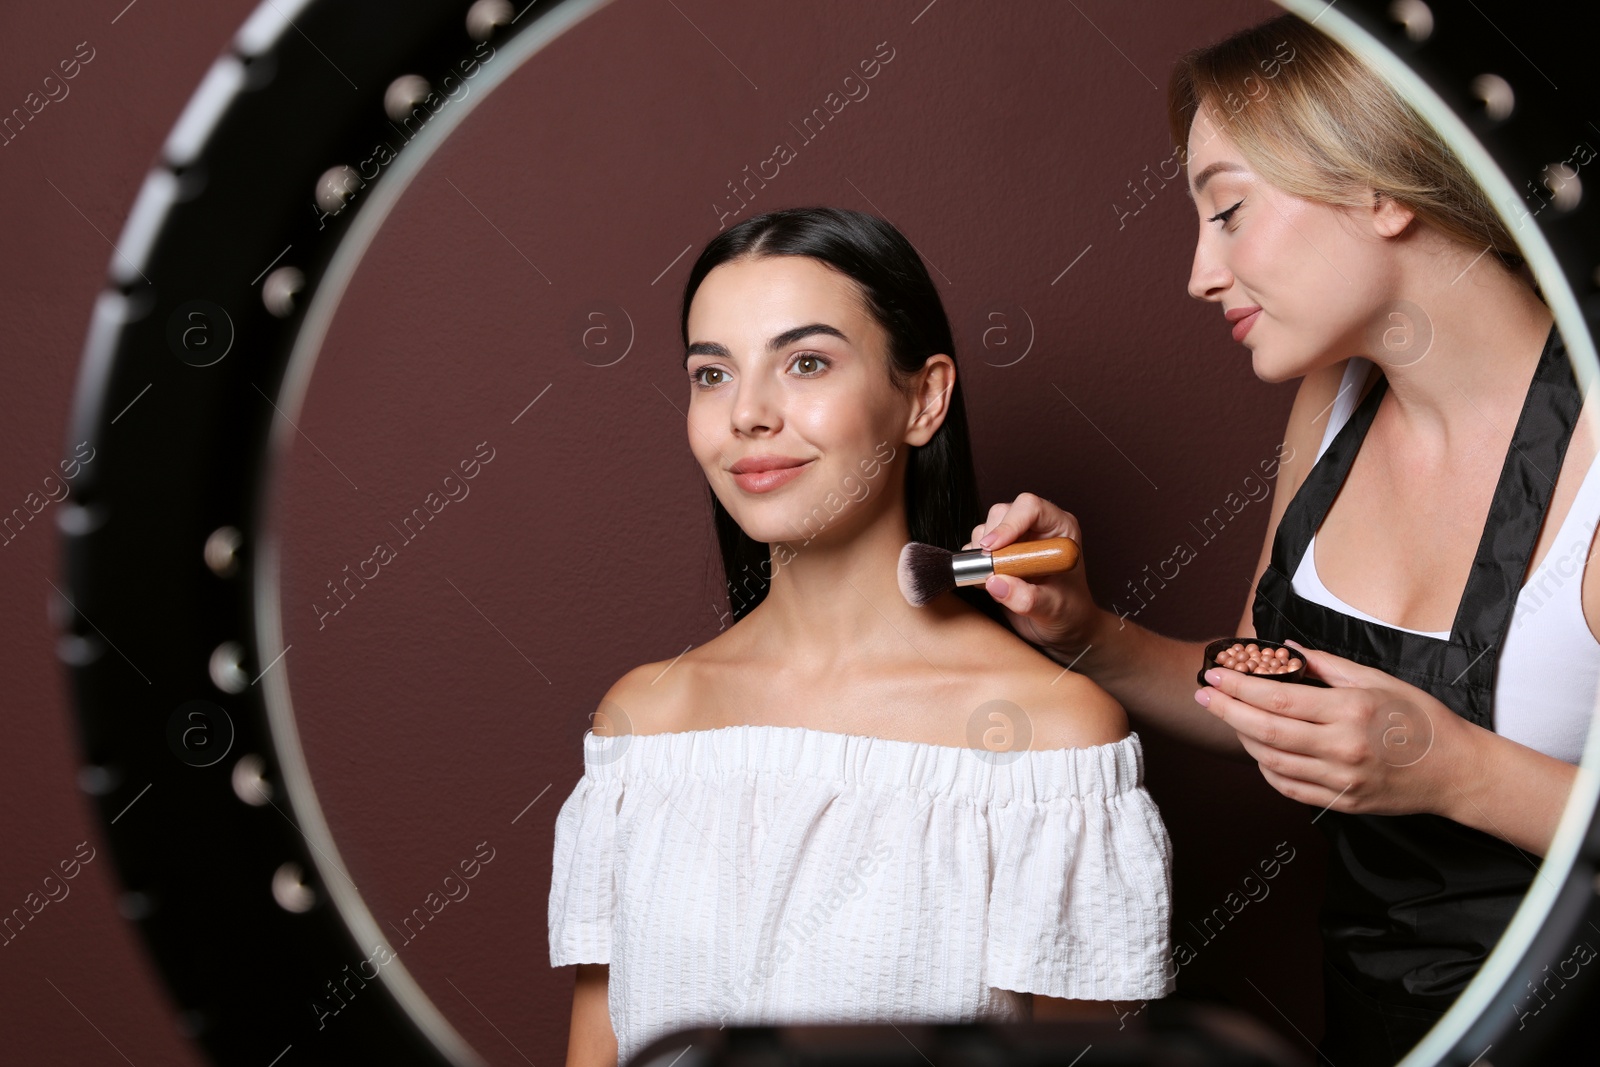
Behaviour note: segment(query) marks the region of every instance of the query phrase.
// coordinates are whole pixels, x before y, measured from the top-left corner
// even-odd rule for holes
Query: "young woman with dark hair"
[[[693,296],[710,271],[723,263],[749,256],[804,256],[830,266],[854,280],[872,317],[887,331],[887,373],[897,389],[903,392],[931,355],[944,353],[953,357],[954,344],[949,323],[937,291],[913,247],[888,223],[867,214],[829,209],[797,209],[765,215],[757,225],[737,226],[711,241],[693,266],[686,285],[681,321],[686,367],[690,343],[688,318]],[[961,385],[952,374],[945,416],[925,444],[911,448],[905,467],[904,502],[911,540],[956,549],[981,513]],[[775,550],[747,534],[722,503],[713,484],[708,487],[733,620],[738,621],[765,597],[772,571],[792,549],[780,540]],[[1002,620],[1002,609],[982,591],[963,586],[954,595],[996,621]]]
[[[584,743],[585,773],[558,815],[549,920],[552,965],[578,964],[568,1059],[570,1067],[608,1067],[670,1030],[701,1023],[1017,1019],[1086,1011],[1085,1001],[1142,1001],[1170,991],[1170,840],[1143,782],[1142,748],[1115,699],[1030,647],[960,592],[912,609],[895,583],[899,550],[911,539],[957,548],[979,514],[951,333],[938,294],[914,249],[887,221],[856,212],[811,207],[756,216],[712,240],[693,266],[683,300],[688,443],[709,481],[734,624],[701,647],[630,671],[607,692]]]

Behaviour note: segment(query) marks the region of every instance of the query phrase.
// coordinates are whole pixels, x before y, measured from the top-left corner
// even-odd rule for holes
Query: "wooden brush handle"
[[[1037,541],[1019,542],[994,551],[992,555],[995,573],[1027,578],[1071,571],[1077,564],[1080,556],[1079,545],[1068,537],[1056,537]]]

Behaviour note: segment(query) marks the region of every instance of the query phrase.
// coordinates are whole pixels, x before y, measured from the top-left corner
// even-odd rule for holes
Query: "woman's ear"
[[[929,356],[912,381],[911,397],[915,405],[907,426],[905,442],[913,446],[924,446],[941,426],[948,412],[950,397],[955,384],[956,368],[950,356],[941,353]]]
[[[1372,222],[1375,231],[1379,236],[1390,238],[1400,235],[1410,224],[1416,215],[1415,210],[1374,189],[1373,195]]]

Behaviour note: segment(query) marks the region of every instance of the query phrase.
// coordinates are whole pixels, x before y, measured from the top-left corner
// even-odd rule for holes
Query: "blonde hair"
[[[1518,272],[1524,261],[1511,235],[1486,195],[1450,148],[1390,84],[1347,49],[1294,15],[1284,14],[1181,57],[1173,67],[1168,86],[1168,119],[1180,159],[1184,156],[1190,125],[1202,106],[1219,129],[1227,132],[1253,169],[1271,184],[1301,198],[1342,206],[1366,206],[1363,191],[1369,188],[1412,210],[1418,220],[1453,239],[1476,249],[1491,249],[1507,268]]]

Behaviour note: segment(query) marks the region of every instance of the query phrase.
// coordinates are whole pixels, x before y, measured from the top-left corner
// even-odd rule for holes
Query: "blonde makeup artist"
[[[1170,78],[1170,118],[1200,223],[1188,293],[1214,305],[1264,382],[1298,381],[1265,539],[1237,634],[1295,643],[1324,687],[1290,684],[1216,668],[1194,689],[1204,643],[1159,635],[1094,604],[1081,567],[1037,584],[997,576],[986,586],[1022,636],[1101,684],[1136,717],[1198,745],[1250,759],[1281,794],[1317,809],[1332,845],[1323,917],[1327,1026],[1322,1053],[1336,1065],[1392,1063],[1414,1045],[1475,974],[1521,901],[1558,822],[1593,711],[1600,663],[1600,568],[1586,565],[1600,509],[1600,464],[1562,342],[1503,225],[1456,158],[1385,82],[1337,44],[1287,15],[1183,58]],[[995,548],[1020,540],[1067,535],[1093,550],[1078,517],[1028,493],[992,509],[969,543]],[[1400,301],[1431,322],[1431,344],[1422,352],[1388,353],[1381,332]],[[1267,91],[1260,72],[1292,50]]]

